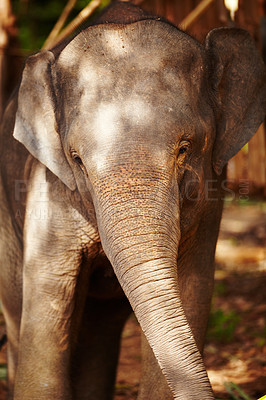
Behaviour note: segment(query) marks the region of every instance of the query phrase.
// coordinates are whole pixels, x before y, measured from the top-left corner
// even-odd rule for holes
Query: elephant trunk
[[[158,178],[153,179],[151,185],[149,180],[119,184],[112,182],[108,184],[110,177],[100,185],[95,206],[98,226],[103,248],[113,267],[119,281],[130,303],[172,391],[175,399],[190,400],[195,399],[213,399],[212,393],[207,375],[202,360],[183,310],[178,288],[177,259],[177,252],[180,235],[179,222],[179,209],[176,185],[172,182],[167,183]]]

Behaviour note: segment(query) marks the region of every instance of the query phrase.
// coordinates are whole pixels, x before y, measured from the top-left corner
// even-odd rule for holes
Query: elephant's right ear
[[[220,175],[225,165],[251,138],[256,132],[259,126],[264,120],[266,112],[266,69],[261,57],[253,41],[248,32],[237,28],[220,28],[212,30],[208,35],[205,44],[210,59],[212,63],[210,78],[213,89],[215,93],[217,102],[216,129],[216,138],[213,150],[213,167],[216,173]]]
[[[26,63],[23,74],[18,96],[18,106],[15,123],[14,132],[14,137],[26,147],[28,151],[51,171],[65,184],[72,190],[75,190],[76,184],[73,173],[68,163],[64,153],[61,141],[57,128],[53,95],[51,69],[54,62],[54,56],[52,52],[48,51],[43,51],[29,58]]]

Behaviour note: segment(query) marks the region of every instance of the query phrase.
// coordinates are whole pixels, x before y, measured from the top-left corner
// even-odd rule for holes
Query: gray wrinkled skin
[[[98,24],[86,29],[60,49],[42,52],[28,59],[17,95],[10,103],[2,122],[0,191],[1,209],[1,262],[0,279],[1,299],[8,332],[9,400],[75,400],[79,399],[102,400],[112,399],[121,332],[132,307],[143,331],[142,346],[142,372],[138,400],[201,400],[214,399],[201,357],[213,286],[213,261],[222,209],[226,163],[253,135],[265,116],[265,68],[249,35],[244,31],[236,29],[220,29],[210,32],[204,46],[166,22],[147,16],[140,10],[128,4],[118,2],[113,5]]]

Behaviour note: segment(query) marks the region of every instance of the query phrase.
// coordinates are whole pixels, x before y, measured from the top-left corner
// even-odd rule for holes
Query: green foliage
[[[265,346],[266,342],[266,318],[264,318],[264,324],[263,328],[255,330],[252,334],[252,336],[256,338],[256,345],[261,348]]]
[[[212,310],[210,315],[207,335],[208,339],[210,339],[221,342],[226,343],[231,341],[233,337],[236,328],[241,318],[233,311],[226,313],[222,309]]]
[[[256,341],[257,346],[262,348],[263,347],[265,346],[266,342],[266,341],[265,337],[258,337]]]
[[[17,0],[13,0],[12,3],[13,11],[17,18],[17,22],[19,31],[19,39],[21,48],[30,52],[33,52],[39,50],[60,16],[67,2],[66,0],[29,0],[25,1]],[[90,0],[78,0],[73,11],[70,16],[68,22],[77,16],[82,9],[87,6]],[[97,11],[97,13],[111,1],[109,0],[102,0],[102,4]]]
[[[7,378],[7,365],[5,364],[0,364],[0,380],[6,380]]]
[[[32,0],[25,1],[13,0],[13,10],[17,18],[17,22],[19,30],[19,38],[21,47],[26,50],[33,51],[40,49],[44,41],[53,27],[61,13],[66,3],[65,0],[48,0],[44,1]]]
[[[221,296],[222,296],[226,295],[227,290],[227,286],[225,282],[221,280],[215,283],[214,291],[213,296],[214,294],[214,298]]]
[[[244,144],[244,147],[240,150],[246,155],[247,155],[249,151],[249,147],[247,142],[245,146]]]
[[[228,382],[230,383],[224,383],[225,388],[227,392],[230,396],[229,400],[252,400],[239,386],[232,382]],[[217,398],[214,400],[223,400]],[[264,397],[262,398],[258,400],[262,400]],[[265,397],[266,398],[266,395]]]
[[[231,382],[227,383],[224,384],[224,385],[227,391],[230,395],[232,400],[252,400],[248,395],[244,393],[242,389],[237,385]]]

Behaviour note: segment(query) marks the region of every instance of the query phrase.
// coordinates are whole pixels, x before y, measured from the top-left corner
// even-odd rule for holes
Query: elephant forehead
[[[69,96],[73,100],[66,105],[66,126],[69,133],[90,138],[90,148],[97,150],[99,160],[98,148],[105,155],[116,147],[126,145],[133,137],[135,142],[142,143],[144,142],[156,149],[156,153],[164,151],[175,142],[184,131],[194,132],[195,123],[196,103],[190,95],[188,88],[175,76],[174,71],[167,69],[157,74],[151,74],[146,71],[142,74],[139,72],[132,75],[130,71],[124,71],[118,76],[109,68],[99,74],[98,68],[88,70],[84,68],[76,81],[76,88],[69,87]]]
[[[174,99],[166,92],[159,96],[157,91],[150,93],[146,91],[139,93],[133,89],[128,91],[123,89],[120,93],[109,92],[105,87],[99,98],[97,87],[95,90],[84,90],[76,100],[78,111],[73,114],[71,106],[69,108],[67,126],[71,127],[71,131],[80,132],[95,138],[95,141],[103,146],[111,142],[114,144],[117,141],[127,141],[130,136],[134,136],[138,140],[144,140],[148,143],[162,143],[162,137],[164,142],[177,140],[178,134],[178,130],[183,131],[187,128],[191,130],[194,125],[192,107],[186,102]]]
[[[203,70],[204,52],[199,44],[187,35],[168,24],[160,21],[151,21],[147,20],[127,25],[117,25],[113,24],[93,26],[83,31],[68,44],[59,57],[57,63],[61,76],[65,76],[65,81],[73,81],[73,86],[88,87],[93,96],[96,90],[99,98],[120,92],[134,90],[151,93],[162,89],[173,91],[176,86],[175,82],[182,82],[184,90],[184,85],[199,92]]]
[[[154,124],[165,126],[166,122],[184,127],[189,126],[193,123],[199,93],[192,94],[193,90],[190,85],[191,81],[183,79],[172,65],[167,65],[154,71],[155,64],[150,58],[149,62],[137,63],[135,56],[125,61],[117,60],[113,63],[99,63],[95,60],[85,59],[80,60],[79,68],[74,78],[66,73],[64,92],[71,101],[66,102],[65,107],[70,109],[67,113],[72,121],[72,111],[74,103],[79,112],[75,114],[78,119],[84,119],[84,123],[96,132],[105,132],[106,136],[123,128],[123,133],[130,128],[154,128]]]
[[[130,135],[134,135],[141,143],[143,139],[148,143],[162,143],[162,135],[166,144],[175,141],[180,133],[187,130],[194,131],[195,121],[202,83],[204,54],[201,46],[191,38],[170,25],[159,21],[141,21],[128,25],[101,25],[92,27],[80,33],[62,52],[57,61],[58,83],[60,97],[66,99],[64,106],[67,132],[88,132],[94,143],[106,144],[109,149],[111,141],[113,147],[118,139],[126,140]]]
[[[75,143],[83,157],[91,159],[92,164],[99,172],[105,170],[106,166],[112,163],[116,164],[116,159],[129,163],[130,159],[145,159],[149,163],[161,161],[164,164],[167,157],[168,145],[176,139],[177,132],[173,132],[173,135],[166,135],[163,123],[158,117],[151,105],[138,96],[133,96],[129,97],[122,102],[117,100],[108,102],[103,100],[89,109],[84,107],[87,105],[86,96],[84,96],[82,108],[84,112],[78,116],[72,121],[68,136],[71,142]],[[77,138],[84,138],[81,141]]]
[[[201,62],[204,57],[202,46],[190,37],[176,28],[164,22],[151,20],[145,20],[126,25],[107,24],[92,26],[83,31],[74,38],[65,48],[59,56],[59,60],[64,66],[77,68],[82,58],[99,59],[103,63],[108,63],[108,61],[115,61],[128,58],[133,54],[137,62],[148,65],[150,60],[149,56],[152,55],[152,63],[154,69],[158,69],[161,57],[174,61],[182,62],[187,69]]]
[[[89,102],[84,95],[80,101],[79,112],[71,121],[69,125],[69,132],[70,136],[83,135],[90,138],[90,148],[94,147],[108,150],[115,147],[118,143],[122,146],[132,139],[140,143],[144,141],[154,145],[158,142],[162,146],[160,137],[164,135],[165,131],[163,122],[150,104],[140,97],[136,96],[130,96],[121,101],[119,99],[108,101],[104,100],[95,104]],[[169,109],[170,114],[173,109]]]
[[[154,117],[152,110],[149,104],[145,103],[141,98],[132,98],[128,99],[122,103],[121,102],[101,103],[95,108],[95,112],[93,118],[91,119],[93,131],[98,133],[96,134],[100,136],[101,140],[107,140],[117,132],[121,132],[122,126],[126,123],[130,123],[130,121],[138,126],[138,127],[143,126],[144,127],[151,123]]]

